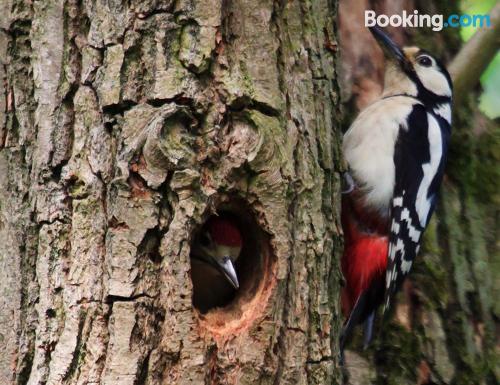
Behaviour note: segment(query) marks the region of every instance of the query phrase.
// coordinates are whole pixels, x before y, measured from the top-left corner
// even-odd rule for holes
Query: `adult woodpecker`
[[[193,297],[193,303],[200,311],[204,312],[213,307],[222,306],[228,302],[233,294],[240,287],[235,267],[235,262],[240,255],[242,247],[242,237],[239,229],[233,220],[226,217],[212,216],[207,222],[193,244],[191,252],[191,274],[194,292]]]
[[[383,303],[385,309],[409,272],[419,248],[421,237],[434,210],[438,190],[442,181],[451,129],[452,82],[446,69],[439,61],[427,52],[416,47],[399,48],[380,28],[371,27],[370,31],[385,53],[386,65],[383,94],[380,98],[362,111],[345,134],[343,140],[343,149],[349,170],[345,177],[350,186],[343,194],[342,209],[342,221],[345,238],[345,245],[342,261],[342,268],[346,283],[342,293],[342,306],[344,314],[348,317],[344,325],[340,341],[342,350],[355,325],[365,322],[365,347],[371,339],[375,310]]]

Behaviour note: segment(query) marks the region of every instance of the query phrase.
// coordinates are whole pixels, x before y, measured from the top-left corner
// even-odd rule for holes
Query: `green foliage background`
[[[481,83],[484,90],[480,97],[479,107],[487,116],[493,119],[500,117],[500,52],[495,57],[481,77]],[[463,13],[474,14],[487,14],[498,1],[496,0],[463,0],[461,8]],[[472,27],[465,27],[461,29],[461,36],[466,41],[473,35],[477,28]]]

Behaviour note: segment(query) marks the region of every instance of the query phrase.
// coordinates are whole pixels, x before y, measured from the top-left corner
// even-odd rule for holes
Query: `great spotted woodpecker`
[[[239,282],[235,267],[235,261],[239,258],[243,243],[241,233],[235,222],[227,217],[217,216],[212,216],[203,227],[201,232],[196,238],[191,250],[191,275],[193,283],[193,304],[204,313],[210,308],[224,305],[239,287]]]
[[[341,350],[355,325],[365,322],[365,347],[371,339],[375,311],[383,303],[385,309],[409,272],[415,257],[418,253],[421,238],[435,207],[438,190],[442,181],[451,129],[452,82],[446,69],[439,61],[427,52],[416,47],[399,48],[380,28],[372,27],[370,31],[383,50],[387,59],[383,93],[381,97],[362,111],[345,134],[343,140],[343,151],[349,170],[345,180],[350,181],[350,188],[343,192],[342,221],[345,238],[345,245],[342,261],[342,269],[346,282],[342,295],[342,309],[347,318],[340,339]]]

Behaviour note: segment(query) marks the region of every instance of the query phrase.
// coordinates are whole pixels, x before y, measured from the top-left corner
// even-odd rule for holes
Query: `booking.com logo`
[[[390,16],[383,14],[377,15],[375,11],[371,10],[365,10],[365,27],[371,27],[375,26],[384,27],[390,26],[395,27],[431,27],[433,31],[440,31],[444,28],[451,27],[455,28],[460,27],[491,27],[490,16],[477,14],[472,15],[468,14],[459,15],[455,14],[450,15],[444,22],[444,15],[440,14],[431,15],[425,14],[419,14],[417,10],[411,12],[403,11],[402,14],[394,14]]]

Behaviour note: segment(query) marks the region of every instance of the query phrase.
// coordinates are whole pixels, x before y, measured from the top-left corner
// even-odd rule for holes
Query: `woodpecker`
[[[346,282],[341,299],[343,311],[347,318],[340,337],[341,352],[355,325],[365,323],[364,343],[366,347],[371,339],[375,312],[380,305],[384,303],[384,311],[410,271],[413,261],[418,252],[422,235],[434,210],[438,191],[442,181],[451,130],[452,83],[449,74],[442,63],[425,50],[414,47],[400,47],[378,27],[371,27],[370,31],[384,52],[386,59],[386,67],[383,92],[381,97],[361,112],[344,135],[342,148],[349,168],[345,176],[348,187],[344,192],[342,200],[342,222],[345,238],[345,244],[341,265]]]
[[[235,222],[230,218],[218,216],[212,216],[203,227],[201,232],[197,237],[191,249],[191,275],[193,283],[193,303],[200,311],[204,312],[213,307],[224,306],[239,288],[239,282],[235,267],[235,262],[239,258],[243,244],[241,232]]]

